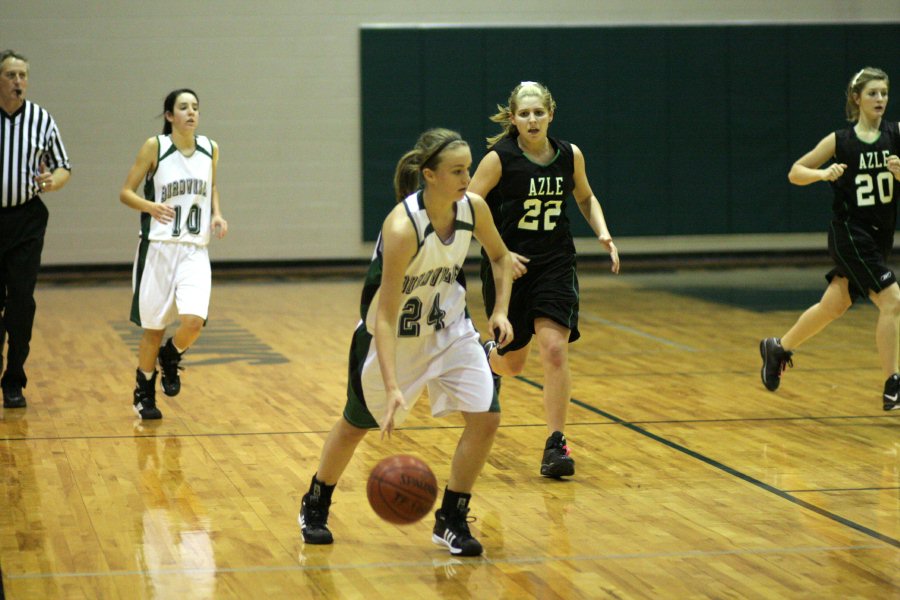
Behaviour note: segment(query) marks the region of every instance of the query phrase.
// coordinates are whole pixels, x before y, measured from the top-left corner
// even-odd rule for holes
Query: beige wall
[[[820,1],[806,0],[543,0],[435,2],[431,0],[302,0],[138,1],[4,0],[0,14],[0,47],[16,49],[31,59],[30,98],[48,108],[58,121],[75,171],[65,191],[47,196],[52,217],[44,252],[44,265],[130,263],[137,242],[138,216],[118,202],[118,190],[142,142],[161,128],[159,115],[165,93],[179,86],[193,87],[201,97],[201,131],[218,141],[221,148],[219,183],[223,208],[232,230],[225,242],[212,242],[213,260],[306,260],[367,257],[370,248],[361,242],[359,95],[359,27],[364,24],[408,24],[587,25],[618,23],[848,22],[900,20],[900,3],[895,0]],[[398,73],[402,73],[402,57],[398,57]]]

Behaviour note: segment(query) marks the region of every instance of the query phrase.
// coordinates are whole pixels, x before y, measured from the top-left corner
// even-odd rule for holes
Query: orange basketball
[[[372,469],[367,484],[367,494],[369,502],[375,512],[386,521],[397,524],[409,524],[420,520],[431,511],[437,496],[437,480],[427,464],[420,459],[409,455],[395,455],[382,460]]]

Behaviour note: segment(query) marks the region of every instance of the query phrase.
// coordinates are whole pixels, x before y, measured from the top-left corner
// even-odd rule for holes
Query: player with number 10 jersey
[[[138,355],[133,407],[142,420],[154,420],[163,417],[155,401],[157,362],[162,372],[161,383],[166,396],[176,396],[181,390],[180,363],[183,355],[199,337],[207,319],[211,290],[211,267],[207,248],[211,232],[221,239],[227,233],[228,225],[221,213],[216,181],[218,148],[214,141],[196,133],[200,117],[199,100],[193,89],[181,88],[168,93],[164,101],[164,122],[162,134],[148,138],[142,146],[119,194],[121,203],[141,213],[141,237],[135,257],[132,281],[131,321],[143,329]],[[166,328],[177,320],[181,321],[174,334],[163,344]],[[135,192],[143,181],[144,198]]]
[[[172,222],[164,223],[152,218],[150,214],[145,212],[141,214],[142,239],[156,241],[176,241],[205,246],[210,242],[211,192],[213,149],[211,139],[198,134],[195,139],[196,147],[190,157],[178,151],[169,135],[158,135],[157,139],[159,146],[157,168],[152,174],[148,174],[144,189],[144,197],[150,201],[168,204],[176,211]]]

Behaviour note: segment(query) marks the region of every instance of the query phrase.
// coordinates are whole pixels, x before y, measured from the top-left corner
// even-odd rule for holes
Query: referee
[[[70,165],[54,119],[45,109],[25,99],[29,66],[25,57],[11,50],[0,51],[0,368],[5,339],[8,335],[8,350],[6,368],[0,380],[4,409],[25,408],[26,400],[22,392],[27,383],[24,365],[28,355],[36,306],[34,294],[49,212],[38,194],[60,190],[70,177]]]

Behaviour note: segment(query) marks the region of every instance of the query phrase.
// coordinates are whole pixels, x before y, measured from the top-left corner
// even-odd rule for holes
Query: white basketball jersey
[[[141,214],[142,238],[156,241],[176,241],[206,246],[210,239],[213,143],[206,136],[195,136],[196,149],[189,157],[178,151],[169,135],[158,135],[159,150],[156,170],[146,178],[144,194],[146,199],[154,202],[165,203],[175,209],[175,220],[164,225],[146,213]]]
[[[445,328],[466,314],[466,294],[463,265],[468,253],[474,228],[474,217],[472,205],[466,196],[455,203],[456,215],[453,234],[448,241],[441,240],[434,230],[427,215],[421,190],[407,197],[403,202],[407,213],[415,229],[418,241],[418,250],[406,270],[406,274],[402,282],[401,311],[398,319],[397,330],[399,338],[426,336]],[[364,294],[366,325],[369,332],[373,333],[378,300],[377,292],[367,300]],[[371,279],[374,271],[370,270],[370,290],[380,286],[380,269],[382,245],[380,237],[373,262],[377,263],[377,282]]]

